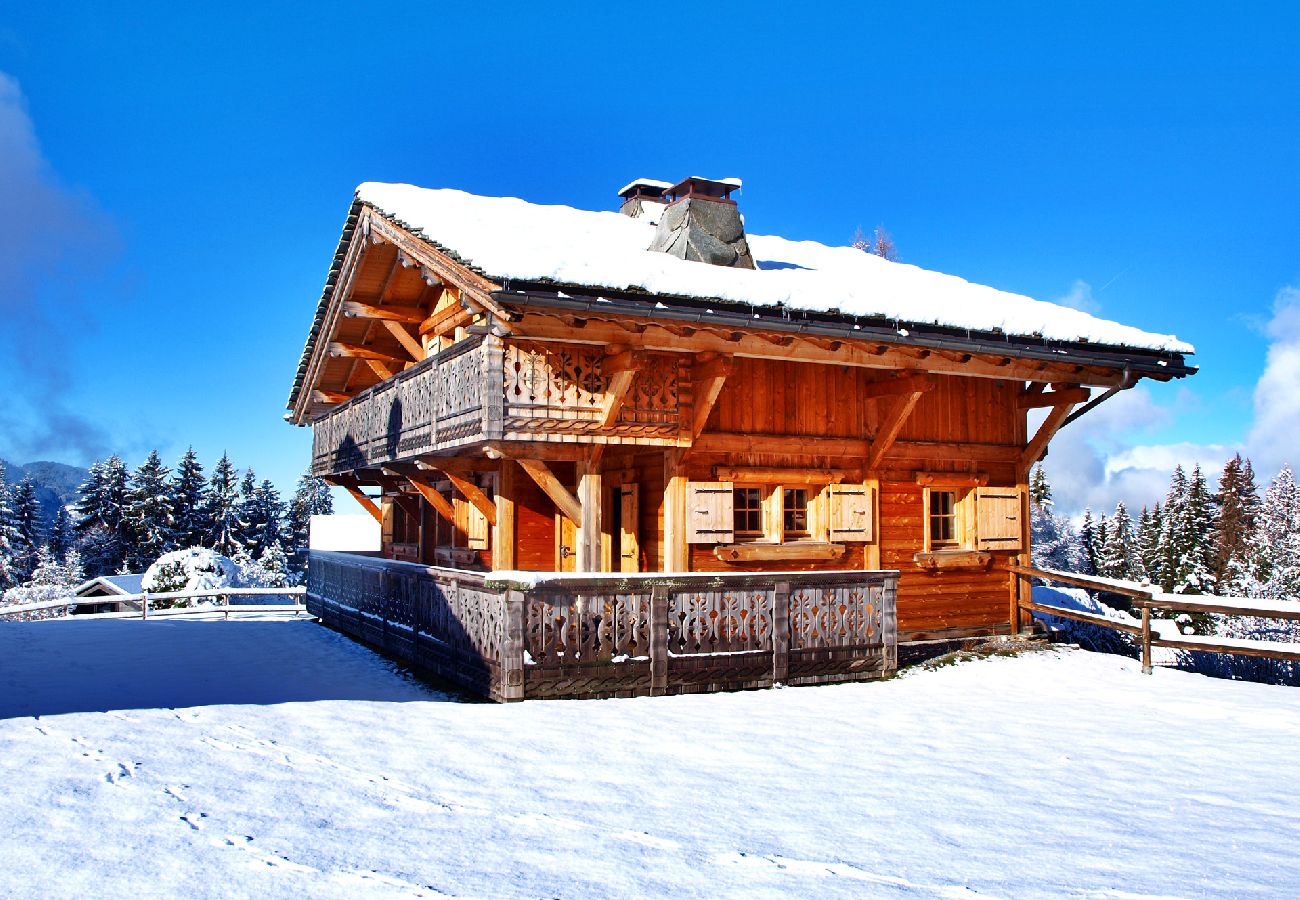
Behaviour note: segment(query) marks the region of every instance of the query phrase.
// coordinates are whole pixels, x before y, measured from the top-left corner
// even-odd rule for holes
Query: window
[[[931,548],[940,549],[957,547],[957,516],[956,495],[954,491],[944,490],[930,490],[928,516],[929,540]]]
[[[734,535],[738,538],[762,538],[764,531],[763,524],[762,487],[740,487],[733,490],[733,498]]]
[[[808,519],[808,490],[804,488],[784,488],[782,508],[784,539],[797,539],[809,537]]]

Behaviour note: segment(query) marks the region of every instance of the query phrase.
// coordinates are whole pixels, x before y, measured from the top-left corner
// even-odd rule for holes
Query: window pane
[[[955,542],[955,493],[948,491],[931,491],[929,495],[929,518],[930,540],[932,544],[951,543]]]
[[[784,531],[788,534],[803,535],[808,533],[807,512],[807,489],[784,488],[783,505]]]
[[[762,534],[762,504],[761,489],[757,487],[745,487],[733,489],[734,530],[737,534],[753,536]]]

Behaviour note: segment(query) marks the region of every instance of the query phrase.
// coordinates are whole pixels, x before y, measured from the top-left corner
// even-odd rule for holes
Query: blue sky
[[[134,463],[156,444],[171,461],[192,441],[207,465],[223,450],[288,488],[309,459],[309,434],[281,422],[285,398],[354,186],[364,180],[403,181],[592,208],[614,208],[614,190],[633,177],[740,176],[749,230],[840,243],[883,222],[905,261],[1045,299],[1068,299],[1098,314],[1195,342],[1203,372],[1185,382],[1132,393],[1074,424],[1054,445],[1048,471],[1074,505],[1151,500],[1167,458],[1208,459],[1241,445],[1274,471],[1288,451],[1288,416],[1261,432],[1258,386],[1285,386],[1300,334],[1290,314],[1300,282],[1299,65],[1300,11],[1287,4],[1227,7],[1019,4],[755,4],[661,15],[611,4],[256,5],[241,13],[173,4],[6,4],[0,22],[0,377],[0,457],[84,462],[115,449]]]

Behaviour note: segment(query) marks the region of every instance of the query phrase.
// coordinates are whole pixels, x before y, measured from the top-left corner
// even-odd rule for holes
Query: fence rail
[[[1192,651],[1242,655],[1300,662],[1300,644],[1194,635],[1168,636],[1152,630],[1152,610],[1166,610],[1252,616],[1300,621],[1300,603],[1230,597],[1177,595],[1167,593],[1155,586],[1116,579],[1095,577],[1032,567],[1013,565],[1007,568],[1027,585],[1035,578],[1126,596],[1141,613],[1140,625],[1120,622],[1101,616],[1033,602],[1031,590],[1020,590],[1018,608],[1084,622],[1134,635],[1140,640],[1142,671],[1148,675],[1152,673],[1151,648],[1156,647]]]
[[[296,600],[291,604],[232,605],[229,598],[245,596],[289,596],[305,598],[307,588],[300,586],[284,588],[223,588],[184,592],[137,593],[89,597],[72,596],[36,603],[0,607],[0,620],[12,615],[62,608],[66,609],[65,616],[71,615],[70,610],[78,606],[95,606],[110,603],[141,603],[138,610],[97,615],[119,618],[136,618],[147,619],[151,616],[178,615],[224,611],[227,619],[230,612],[253,611],[282,611],[305,612],[306,608],[304,601]],[[216,606],[187,607],[166,609],[150,609],[151,604],[158,601],[189,600],[211,598],[224,601]]]

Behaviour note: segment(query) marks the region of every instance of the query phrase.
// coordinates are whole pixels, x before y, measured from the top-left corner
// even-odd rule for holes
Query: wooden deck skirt
[[[497,701],[674,694],[886,678],[896,670],[896,571],[845,571],[796,573],[606,574],[575,576],[509,572],[483,573],[406,563],[347,553],[311,551],[307,608],[325,623],[477,695]]]

